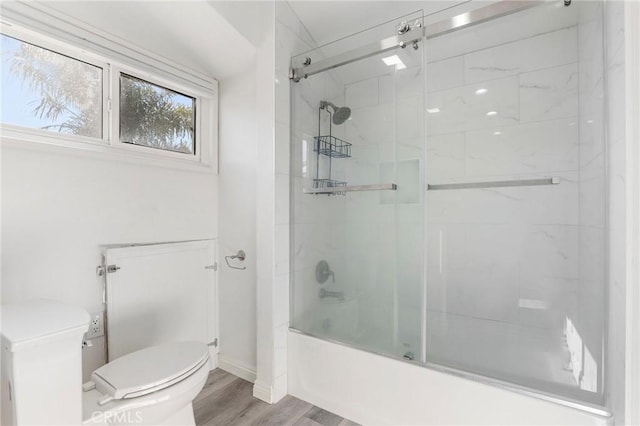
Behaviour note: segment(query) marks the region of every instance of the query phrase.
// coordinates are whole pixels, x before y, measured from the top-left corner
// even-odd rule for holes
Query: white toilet
[[[93,371],[90,382],[82,384],[81,363],[81,350],[83,335],[88,330],[89,314],[81,308],[50,300],[36,300],[19,304],[2,306],[1,334],[2,338],[2,425],[52,424],[123,425],[129,424],[144,425],[195,425],[192,402],[205,384],[211,365],[208,346],[202,342],[189,341],[169,343],[146,348],[120,357]]]

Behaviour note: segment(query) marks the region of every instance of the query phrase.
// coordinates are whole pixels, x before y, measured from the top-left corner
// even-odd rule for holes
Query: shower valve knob
[[[332,277],[332,280],[335,284],[335,273],[331,270],[327,261],[321,260],[316,266],[315,274],[316,276],[316,281],[320,284],[325,283],[329,277]]]

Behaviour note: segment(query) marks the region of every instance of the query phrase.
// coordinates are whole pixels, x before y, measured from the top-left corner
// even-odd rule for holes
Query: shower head
[[[332,120],[333,124],[338,125],[342,124],[350,117],[351,113],[350,108],[346,107],[338,107],[332,103],[325,101],[321,101],[320,108],[325,108],[330,107],[334,110]]]
[[[346,107],[341,107],[336,110],[335,111],[332,120],[335,125],[339,125],[344,123],[350,116],[351,112],[350,108]]]

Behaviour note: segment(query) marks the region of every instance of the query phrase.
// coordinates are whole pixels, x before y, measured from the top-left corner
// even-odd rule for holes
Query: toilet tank
[[[50,300],[35,300],[21,303],[1,306],[0,332],[2,348],[1,393],[2,410],[1,425],[54,425],[73,425],[82,423],[82,382],[81,351],[83,335],[88,329],[90,318],[89,314],[81,308]]]

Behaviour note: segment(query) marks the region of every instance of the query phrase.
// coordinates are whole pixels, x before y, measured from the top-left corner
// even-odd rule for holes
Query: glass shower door
[[[419,13],[374,28],[293,58],[292,67],[304,70],[342,57],[343,64],[292,83],[292,222],[292,327],[306,333],[383,354],[419,360],[421,356],[424,305],[423,244],[424,193],[421,189],[423,182],[423,42],[362,57],[364,52],[372,43],[398,34],[398,22],[407,21],[407,31],[420,28],[421,20]]]
[[[453,370],[484,380],[527,389],[574,403],[604,404],[604,372],[606,273],[606,145],[604,140],[602,2],[468,2],[422,19],[420,12],[382,25],[292,58],[292,157],[291,326],[301,332],[375,352]]]
[[[574,2],[568,7],[561,2],[548,2],[467,28],[432,37],[427,41],[427,86],[426,103],[427,183],[427,361],[561,396],[603,404],[603,359],[605,304],[605,177],[603,123],[602,2]]]

